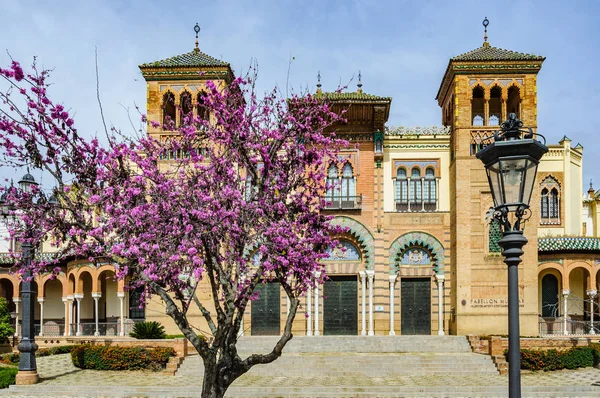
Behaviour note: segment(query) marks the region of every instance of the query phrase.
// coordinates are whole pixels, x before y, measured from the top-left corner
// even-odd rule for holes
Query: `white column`
[[[44,316],[44,306],[45,298],[43,297],[39,297],[37,300],[40,305],[40,329],[39,336],[43,336],[43,332]]]
[[[238,335],[239,337],[244,336],[244,318],[243,315],[240,321],[240,329]]]
[[[589,290],[586,292],[590,300],[590,319],[591,325],[589,334],[596,334],[594,327],[594,304],[595,298],[597,295],[597,291],[595,290]]]
[[[120,302],[120,331],[119,336],[123,337],[125,335],[124,332],[124,301],[125,293],[123,292],[117,292]]]
[[[94,336],[100,336],[98,323],[99,319],[99,311],[98,306],[99,300],[102,296],[101,292],[93,292],[91,293],[93,300],[94,298],[95,314],[95,329]]]
[[[314,291],[314,301],[315,299],[314,308],[314,335],[316,336],[320,335],[319,324],[319,284],[318,280],[320,276],[320,272],[316,272],[318,273],[315,273],[316,281]]]
[[[361,318],[361,335],[365,336],[367,334],[366,327],[366,275],[365,271],[359,271],[359,275],[361,282],[361,300],[362,304],[361,313],[362,317]]]
[[[82,335],[81,326],[81,301],[84,297],[83,293],[76,293],[75,292],[74,297],[77,302],[77,319],[76,332],[76,336],[80,336]]]
[[[67,322],[66,326],[65,324],[66,336],[71,336],[72,334],[71,326],[73,318],[73,302],[74,298],[73,295],[68,295],[67,297],[68,313],[68,320],[66,317],[65,322]]]
[[[19,304],[21,300],[20,297],[15,297],[14,296],[13,301],[15,304],[15,314],[16,312],[15,321],[15,333],[14,335],[18,337],[19,335]]]
[[[62,303],[63,301],[65,308],[65,310],[64,315],[65,313],[64,320],[64,330],[63,335],[66,336],[67,336],[67,332],[68,316],[68,304],[67,297],[62,297]]]
[[[438,335],[442,336],[446,333],[444,333],[444,282],[445,278],[444,275],[436,275],[438,290]]]
[[[395,335],[395,331],[394,329],[395,325],[394,318],[394,297],[395,283],[397,276],[395,275],[389,275],[389,289],[390,311],[390,315],[389,313],[390,321],[389,333],[390,337]]]
[[[367,270],[366,273],[367,273],[369,288],[369,326],[368,335],[373,337],[374,333],[373,310],[373,283],[375,272],[374,270]]]
[[[570,291],[566,289],[562,291],[563,297],[563,329],[564,335],[568,335],[567,320],[568,308],[567,304],[568,298]]]
[[[307,336],[311,336],[313,335],[312,328],[312,319],[311,315],[312,299],[312,289],[308,288],[306,295],[306,313],[307,329],[306,334]]]

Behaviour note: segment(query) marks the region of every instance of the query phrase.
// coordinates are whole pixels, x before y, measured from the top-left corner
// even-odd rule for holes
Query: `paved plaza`
[[[238,379],[230,389],[228,396],[261,397],[299,397],[303,396],[326,397],[374,397],[378,396],[449,397],[465,396],[497,397],[506,396],[507,377],[494,374],[460,375],[365,377],[358,378],[354,375],[342,376],[298,377],[293,375],[272,377],[248,374]],[[106,371],[82,370],[73,366],[69,354],[38,358],[38,367],[41,380],[36,386],[18,387],[0,391],[0,396],[19,397],[158,397],[185,397],[200,396],[201,377],[194,377],[178,375],[170,376],[160,372],[138,371]],[[551,372],[522,372],[523,396],[542,397],[600,397],[600,369],[588,368],[579,370],[566,370]],[[192,356],[188,360],[198,360]]]

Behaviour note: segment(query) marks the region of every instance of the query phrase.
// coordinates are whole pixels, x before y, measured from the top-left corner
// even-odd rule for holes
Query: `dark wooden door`
[[[323,313],[323,331],[325,335],[358,335],[358,329],[357,285],[357,280],[356,276],[331,276],[329,280],[325,281],[323,291],[324,298]]]
[[[276,282],[270,282],[272,283],[260,284],[256,287],[259,292],[259,298],[251,302],[251,323],[252,321],[251,335],[280,335],[280,285]]]
[[[401,278],[401,333],[404,335],[427,335],[431,334],[431,307],[430,303],[431,297],[431,278]]]

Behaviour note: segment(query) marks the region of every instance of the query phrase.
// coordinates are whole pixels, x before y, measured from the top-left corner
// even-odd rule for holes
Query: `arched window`
[[[327,176],[327,189],[326,196],[328,201],[333,201],[335,196],[339,196],[335,194],[339,191],[338,174],[338,170],[335,164],[331,164],[328,169]]]
[[[337,246],[327,250],[327,257],[322,260],[337,261],[360,261],[361,257],[360,252],[355,245],[348,241],[344,240],[340,240]]]
[[[187,115],[187,117],[191,117],[192,115],[193,106],[192,101],[192,97],[190,93],[186,91],[181,94],[180,99],[180,125],[184,125],[184,119]]]
[[[559,315],[558,279],[553,274],[546,274],[542,279],[542,300],[541,317],[558,317]]]
[[[543,181],[541,185],[542,190],[540,200],[540,204],[541,224],[560,224],[560,187],[557,181],[552,176],[548,176]]]
[[[173,130],[175,126],[174,126],[176,119],[176,115],[175,98],[174,94],[170,92],[166,92],[163,97],[163,102],[162,106],[163,114],[163,130]]]
[[[472,100],[472,126],[484,126],[484,90],[481,86],[477,86],[473,89]]]
[[[198,94],[197,99],[197,117],[201,120],[208,120],[209,118],[209,114],[205,104],[206,104],[206,98],[207,94],[202,91]]]
[[[424,207],[426,211],[432,211],[436,210],[437,204],[437,190],[436,185],[435,172],[433,168],[430,167],[426,169],[424,183],[424,187],[423,191],[424,195]]]
[[[408,185],[407,172],[405,168],[398,168],[397,170],[395,184],[395,193],[396,211],[408,211]]]
[[[342,172],[342,185],[341,196],[348,198],[352,198],[356,196],[355,183],[353,168],[351,164],[347,162],[344,166]]]
[[[511,86],[508,90],[507,105],[507,117],[509,113],[515,113],[517,118],[519,119],[521,118],[520,113],[520,92],[519,88],[515,86]]]
[[[418,167],[414,167],[411,171],[410,182],[410,191],[409,195],[410,199],[410,206],[411,210],[416,211],[421,210],[422,204],[422,187],[421,172]]]
[[[502,90],[499,86],[495,86],[490,90],[489,109],[489,121],[488,125],[493,126],[498,126],[502,117]]]

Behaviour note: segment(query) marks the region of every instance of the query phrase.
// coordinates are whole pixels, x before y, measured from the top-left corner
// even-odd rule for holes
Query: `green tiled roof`
[[[0,265],[11,265],[13,264],[13,260],[10,254],[8,253],[0,253]],[[36,255],[37,259],[40,259],[48,261],[53,259],[53,253],[44,253],[40,254]]]
[[[537,55],[522,53],[510,50],[503,49],[487,45],[483,45],[478,48],[455,57],[451,58],[452,61],[499,61],[530,60],[543,60],[546,58]]]
[[[161,60],[140,65],[140,68],[155,67],[187,67],[210,66],[227,66],[230,64],[219,60],[195,49],[191,52],[179,55]]]
[[[325,92],[321,93],[317,93],[316,96],[331,100],[337,101],[335,100],[343,101],[347,100],[352,101],[367,101],[380,102],[384,101],[388,102],[393,99],[390,97],[386,97],[378,96],[360,92]]]
[[[600,251],[600,238],[584,237],[554,237],[550,238],[538,238],[538,251],[541,252],[588,251]]]

